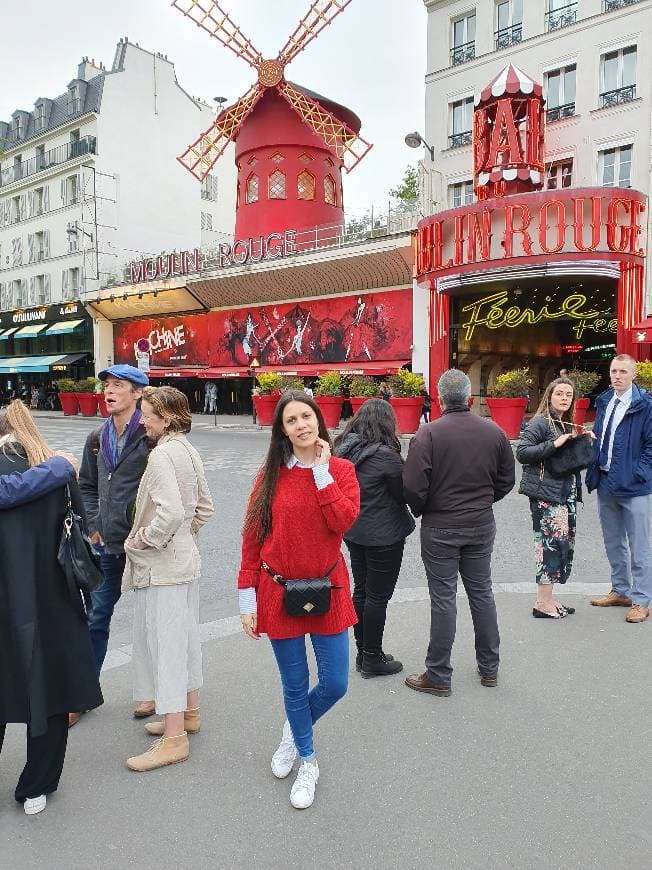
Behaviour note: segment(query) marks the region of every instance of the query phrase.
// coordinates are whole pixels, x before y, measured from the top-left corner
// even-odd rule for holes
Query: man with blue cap
[[[107,651],[111,617],[121,593],[121,583],[125,565],[124,542],[131,528],[137,492],[150,453],[150,445],[141,423],[141,413],[138,405],[143,389],[149,382],[145,373],[131,365],[118,364],[101,371],[98,376],[105,384],[104,395],[109,416],[102,427],[89,435],[84,448],[79,481],[87,515],[91,541],[101,553],[101,564],[104,582],[92,595],[92,609],[89,619],[91,641],[99,674]],[[133,712],[138,719],[154,714],[154,704],[146,701]],[[68,725],[74,725],[79,720],[80,712],[70,712]]]

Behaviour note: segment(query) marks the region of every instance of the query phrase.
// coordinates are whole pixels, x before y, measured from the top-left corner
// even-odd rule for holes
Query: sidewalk
[[[253,424],[251,415],[226,415],[192,414],[193,426],[205,429],[215,428],[229,430],[245,430],[258,431],[264,428]],[[103,418],[98,415],[94,418],[88,418],[78,415],[65,417],[61,411],[47,411],[31,411],[32,415],[37,419],[77,421],[88,421],[95,420],[100,426]]]

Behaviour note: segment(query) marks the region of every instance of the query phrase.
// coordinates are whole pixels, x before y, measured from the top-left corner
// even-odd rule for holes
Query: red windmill
[[[351,171],[373,146],[359,136],[361,121],[349,109],[287,80],[284,73],[287,66],[352,0],[315,0],[275,59],[265,59],[216,0],[173,0],[172,4],[197,25],[245,60],[257,71],[258,80],[243,97],[220,113],[215,123],[192,144],[178,160],[201,181],[211,169],[231,141],[236,141],[236,162],[238,169],[238,198],[236,216],[236,238],[252,238],[286,229],[338,224],[343,221],[341,170]]]

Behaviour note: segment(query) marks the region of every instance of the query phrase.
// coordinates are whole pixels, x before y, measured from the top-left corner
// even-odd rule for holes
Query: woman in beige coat
[[[184,761],[189,757],[188,733],[197,733],[200,727],[198,693],[202,683],[202,665],[199,632],[199,581],[201,570],[200,557],[196,542],[197,533],[214,511],[200,456],[184,436],[192,426],[187,397],[176,388],[164,386],[144,389],[142,404],[142,423],[148,436],[158,444],[152,451],[138,490],[132,529],[125,543],[126,563],[122,591],[135,590],[133,657],[135,699],[155,698],[156,713],[164,715],[164,720],[144,726],[147,732],[160,738],[144,753],[127,759],[127,767],[140,772]]]

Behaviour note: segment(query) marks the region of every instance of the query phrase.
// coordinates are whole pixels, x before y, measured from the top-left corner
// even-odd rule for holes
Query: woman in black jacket
[[[576,503],[581,500],[581,481],[579,473],[573,473],[561,478],[551,474],[546,462],[555,452],[575,436],[572,426],[575,398],[575,389],[572,381],[564,376],[552,381],[546,389],[536,414],[522,433],[516,451],[516,458],[524,467],[519,493],[529,496],[533,524],[535,548],[537,595],[533,610],[534,618],[563,618],[575,612],[574,608],[562,605],[554,597],[554,584],[565,584],[571,573],[573,560],[576,525]]]
[[[369,399],[360,409],[335,442],[336,454],[351,461],[355,467],[361,493],[361,507],[358,519],[344,537],[350,555],[354,584],[353,600],[358,619],[354,632],[357,647],[356,668],[364,678],[399,673],[403,664],[383,652],[382,645],[387,605],[392,596],[400,571],[406,537],[415,529],[415,523],[403,499],[401,446],[397,434],[396,419],[391,404],[381,399]]]

